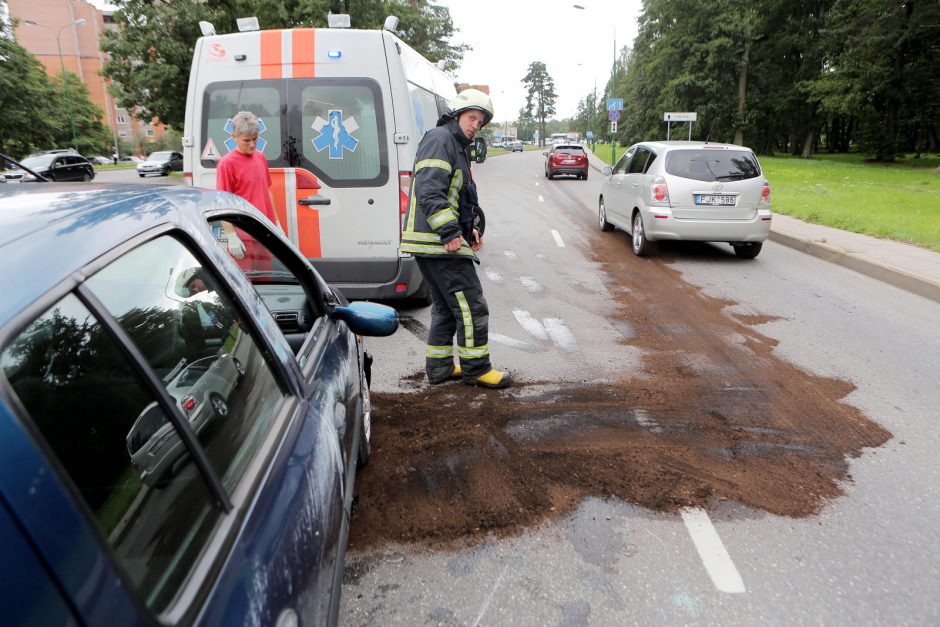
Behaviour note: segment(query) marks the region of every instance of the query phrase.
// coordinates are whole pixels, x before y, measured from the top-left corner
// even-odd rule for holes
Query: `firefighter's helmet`
[[[487,125],[492,119],[494,115],[493,105],[490,97],[482,91],[470,88],[462,91],[453,99],[450,106],[449,115],[457,119],[460,114],[467,110],[474,109],[481,111],[484,115],[484,121],[483,126]]]

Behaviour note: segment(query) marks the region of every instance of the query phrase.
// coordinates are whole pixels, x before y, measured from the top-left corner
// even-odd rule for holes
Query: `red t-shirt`
[[[260,151],[256,151],[249,155],[242,153],[237,150],[233,150],[219,161],[217,169],[217,189],[234,193],[247,200],[272,221],[276,223],[276,217],[270,198],[269,189],[272,183],[266,158]]]

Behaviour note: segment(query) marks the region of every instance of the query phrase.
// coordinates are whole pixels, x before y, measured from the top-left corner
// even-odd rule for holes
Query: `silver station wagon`
[[[752,259],[759,254],[763,241],[768,238],[771,224],[770,187],[752,150],[742,146],[689,141],[660,141],[634,144],[612,168],[605,168],[598,208],[599,227],[606,232],[618,227],[632,234],[632,249],[637,256],[653,253],[654,242],[661,240],[686,240],[730,243],[738,257]]]

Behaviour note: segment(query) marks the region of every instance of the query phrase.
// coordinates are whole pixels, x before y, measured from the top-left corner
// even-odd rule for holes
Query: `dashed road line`
[[[714,584],[719,591],[738,594],[746,592],[743,581],[732,561],[706,512],[699,508],[681,508],[680,513],[701,559]]]
[[[558,247],[565,247],[565,245],[558,231],[553,229],[552,228],[551,233]]]
[[[540,202],[544,202],[544,199],[542,195],[539,195],[538,197],[538,201]]]
[[[500,274],[497,270],[488,268],[484,271],[489,280],[495,283],[502,283],[502,278]]]
[[[539,340],[548,340],[549,336],[542,324],[527,311],[516,309],[512,312],[517,321],[527,333]]]

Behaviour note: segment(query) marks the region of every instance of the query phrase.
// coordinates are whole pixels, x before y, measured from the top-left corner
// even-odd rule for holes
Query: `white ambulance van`
[[[215,189],[217,161],[235,147],[230,135],[232,116],[245,109],[262,119],[258,147],[268,159],[277,214],[289,237],[327,281],[352,298],[377,299],[423,297],[426,292],[413,257],[400,251],[401,232],[417,145],[426,131],[431,129],[456,94],[453,80],[390,31],[319,28],[243,32],[202,37],[196,43],[187,99],[183,142],[185,176],[195,186]]]

